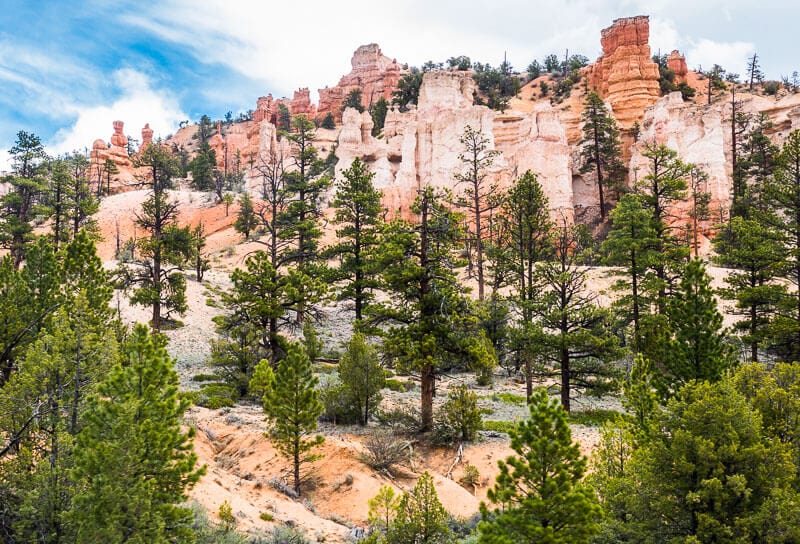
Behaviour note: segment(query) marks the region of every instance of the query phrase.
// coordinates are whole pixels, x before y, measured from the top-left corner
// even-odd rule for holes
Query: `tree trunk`
[[[432,430],[433,426],[433,401],[435,389],[435,373],[432,364],[427,364],[422,368],[421,375],[421,432],[427,432]]]
[[[561,392],[561,403],[564,410],[568,413],[570,412],[570,358],[568,350],[562,346],[560,356]]]

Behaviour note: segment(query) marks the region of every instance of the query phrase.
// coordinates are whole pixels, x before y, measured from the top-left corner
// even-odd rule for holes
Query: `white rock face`
[[[648,143],[664,144],[676,151],[682,161],[699,165],[709,176],[707,189],[711,194],[711,207],[712,213],[722,206],[726,209],[730,205],[732,194],[730,159],[727,155],[730,149],[730,128],[727,120],[730,116],[729,107],[726,103],[719,103],[708,106],[695,106],[683,101],[679,92],[674,92],[660,99],[651,107],[646,110],[638,143],[633,147],[629,170],[629,181],[631,185],[638,179],[650,173],[648,159],[642,155]]]
[[[392,108],[387,114],[382,138],[378,140],[371,136],[372,121],[368,114],[359,114],[353,110],[345,111],[337,151],[337,177],[358,157],[367,162],[375,174],[374,185],[384,192],[384,203],[390,211],[404,217],[409,216],[409,209],[419,189],[426,186],[448,188],[458,192],[453,176],[465,168],[458,157],[465,149],[459,140],[467,126],[482,132],[489,141],[489,148],[502,152],[496,157],[490,173],[501,186],[507,186],[513,178],[529,169],[537,173],[553,209],[561,210],[572,220],[572,197],[570,152],[557,112],[545,105],[531,114],[499,114],[484,106],[473,106],[474,80],[461,72],[429,72],[424,75],[417,108],[404,113]]]

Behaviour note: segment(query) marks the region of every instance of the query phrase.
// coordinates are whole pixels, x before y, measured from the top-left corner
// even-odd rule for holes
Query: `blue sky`
[[[800,4],[792,2],[653,0],[563,0],[559,2],[532,0],[395,0],[390,3],[371,0],[286,2],[219,0],[162,0],[157,2],[57,1],[4,0],[0,14],[0,169],[19,129],[39,134],[53,154],[88,147],[95,138],[109,139],[114,118],[126,121],[125,132],[138,138],[142,125],[148,121],[158,135],[167,136],[184,119],[196,120],[205,112],[213,118],[254,108],[256,98],[269,92],[276,96],[290,95],[295,88],[308,86],[315,98],[317,88],[335,84],[349,69],[349,59],[357,46],[377,41],[388,56],[413,64],[465,54],[476,60],[498,64],[505,52],[513,65],[521,70],[533,59],[568,48],[594,60],[600,52],[599,31],[617,17],[650,14],[652,50],[682,50],[691,68],[716,62],[742,74],[747,56],[758,50],[767,77],[774,79],[800,69],[794,39]]]

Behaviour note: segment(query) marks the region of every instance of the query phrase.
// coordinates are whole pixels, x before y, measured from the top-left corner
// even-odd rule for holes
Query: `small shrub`
[[[372,434],[365,440],[364,444],[366,451],[359,455],[359,459],[365,464],[374,470],[393,474],[395,470],[395,466],[408,457],[409,442],[399,439],[390,433],[381,432],[377,432]]]
[[[502,402],[511,405],[519,406],[523,406],[526,402],[526,398],[523,396],[505,392],[496,393],[491,396],[492,400]]]
[[[495,420],[484,420],[482,423],[482,429],[487,431],[491,431],[503,433],[508,434],[509,430],[515,429],[517,425],[516,422],[509,421]]]
[[[764,94],[772,96],[776,95],[780,89],[781,83],[777,81],[770,80],[763,83],[763,90]]]
[[[274,521],[274,517],[271,513],[267,512],[261,512],[259,516],[260,519],[266,522],[270,522]]]
[[[305,535],[296,529],[284,525],[275,527],[271,534],[261,541],[264,544],[310,544],[309,540],[305,536]]]
[[[203,382],[214,381],[218,379],[216,375],[212,374],[206,374],[203,373],[192,376],[191,380],[197,382]]]
[[[385,380],[384,385],[389,390],[396,392],[406,392],[406,384],[400,380],[394,378],[390,378]]]
[[[231,504],[226,500],[220,506],[218,512],[218,516],[223,527],[224,528],[229,531],[235,527],[237,521],[233,513]]]
[[[397,434],[415,434],[421,429],[421,419],[418,411],[414,407],[408,406],[399,407],[384,411],[378,411],[376,414],[378,421],[384,425],[390,427],[393,432]]]
[[[459,482],[465,487],[470,487],[474,489],[479,485],[480,481],[480,474],[478,469],[474,465],[468,464],[464,468],[463,474]]]
[[[444,445],[460,441],[470,441],[475,439],[477,432],[481,427],[481,415],[477,405],[477,395],[468,389],[466,385],[460,385],[448,393],[448,398],[435,416],[434,429],[431,438],[434,443]]]

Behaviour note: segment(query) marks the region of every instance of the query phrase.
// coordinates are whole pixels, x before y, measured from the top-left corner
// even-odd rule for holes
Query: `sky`
[[[159,137],[169,136],[183,120],[197,121],[204,113],[215,119],[253,109],[258,95],[290,96],[295,89],[309,86],[316,101],[316,89],[335,85],[349,70],[353,51],[360,45],[377,42],[385,55],[412,66],[465,54],[474,60],[498,65],[504,57],[520,72],[532,61],[551,53],[580,53],[594,60],[600,53],[600,30],[619,17],[650,15],[651,51],[667,53],[676,48],[685,54],[689,67],[718,65],[744,75],[747,58],[757,51],[765,76],[774,80],[800,69],[793,38],[800,13],[800,2],[735,0],[545,0],[395,0],[388,2],[357,0],[288,2],[228,0],[159,0],[155,2],[112,2],[96,0],[3,0],[0,12],[0,172],[8,167],[8,153],[21,129],[39,135],[51,155],[86,150],[96,138],[110,139],[113,119],[124,120],[126,133],[138,139],[146,121]]]

